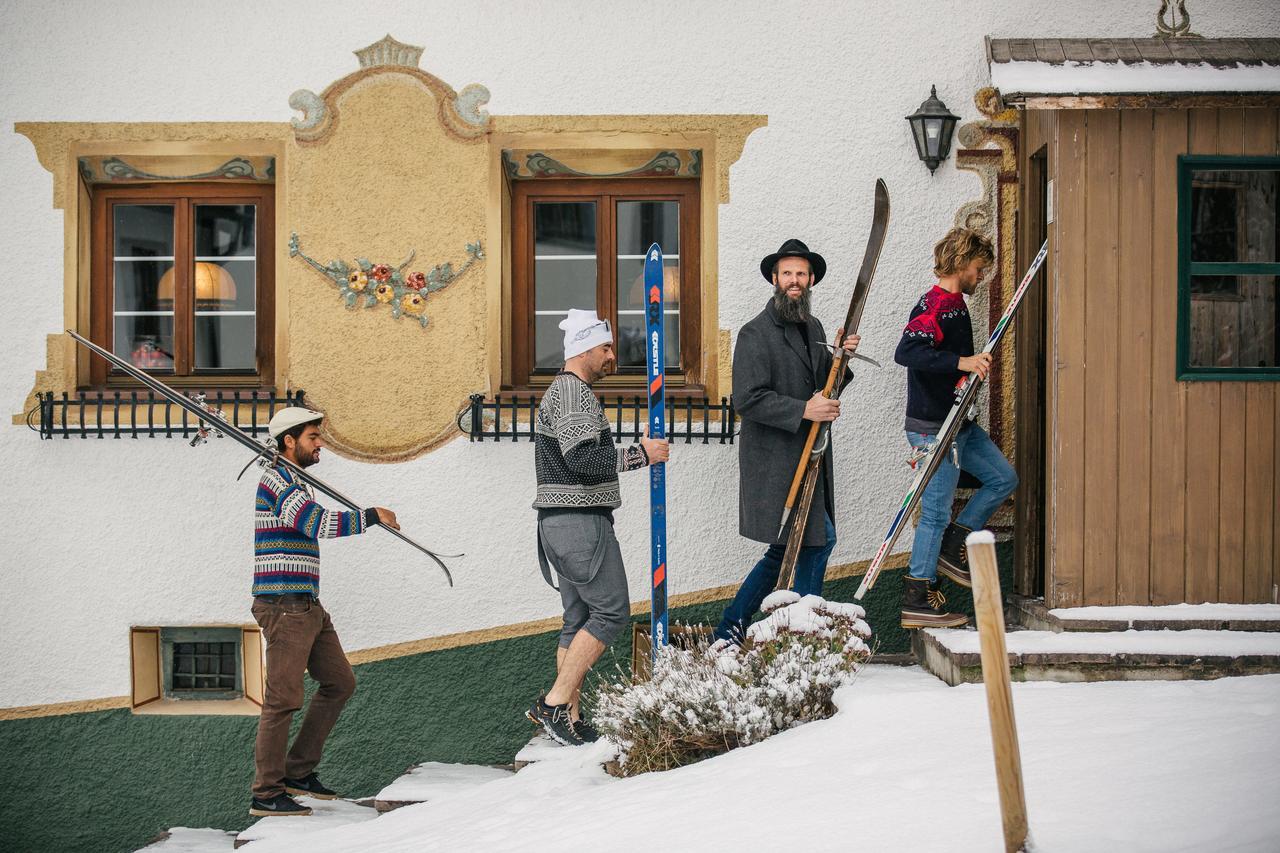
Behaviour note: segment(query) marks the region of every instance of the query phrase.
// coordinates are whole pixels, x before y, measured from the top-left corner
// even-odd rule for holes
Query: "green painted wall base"
[[[24,851],[132,851],[172,825],[242,830],[252,821],[247,813],[257,719],[252,717],[133,715],[128,709],[0,722],[0,848]],[[553,680],[556,634],[549,633],[365,664],[356,668],[358,688],[331,735],[320,771],[325,782],[348,796],[371,796],[409,767],[422,761],[508,763],[533,732],[522,711]],[[864,602],[879,653],[910,651],[909,634],[897,625],[902,571],[887,572]],[[631,646],[629,631],[596,666],[594,679],[629,669]],[[673,610],[672,622],[716,623],[726,601]],[[845,578],[826,584],[825,595],[832,600],[850,601],[860,578]],[[969,592],[947,582],[950,609],[973,613]],[[1010,588],[1012,547],[1000,545],[1003,588]]]

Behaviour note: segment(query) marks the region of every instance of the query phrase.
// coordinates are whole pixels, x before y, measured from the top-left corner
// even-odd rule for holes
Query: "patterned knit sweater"
[[[617,508],[622,503],[617,473],[643,467],[649,462],[640,445],[618,446],[614,443],[610,426],[599,400],[587,383],[571,372],[562,371],[555,378],[544,395],[537,412],[535,428],[535,460],[537,491],[533,507],[539,509],[573,509],[596,510]]]
[[[290,593],[319,595],[319,538],[333,538],[363,533],[371,523],[376,523],[376,510],[368,509],[363,512],[329,510],[316,503],[309,486],[298,479],[292,471],[282,465],[265,471],[258,486],[255,505],[255,549],[253,595],[270,595]]]
[[[908,388],[905,426],[907,430],[927,434],[936,434],[954,401],[954,387],[965,374],[957,368],[959,358],[974,355],[971,320],[963,295],[949,292],[935,284],[914,306],[895,353],[895,362],[908,368]]]

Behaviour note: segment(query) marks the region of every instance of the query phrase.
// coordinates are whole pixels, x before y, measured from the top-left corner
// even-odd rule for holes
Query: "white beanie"
[[[613,336],[608,322],[599,318],[594,310],[569,309],[567,317],[559,323],[559,328],[564,330],[564,357],[566,361],[597,346],[613,342]]]

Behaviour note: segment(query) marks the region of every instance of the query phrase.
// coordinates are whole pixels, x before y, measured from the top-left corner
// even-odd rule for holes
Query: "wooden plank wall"
[[[1280,398],[1274,382],[1177,382],[1177,158],[1179,154],[1280,155],[1280,110],[1269,108],[1234,109],[1058,110],[1051,121],[1027,119],[1028,138],[1047,136],[1056,195],[1056,221],[1050,226],[1052,275],[1049,314],[1048,439],[1046,530],[1046,597],[1050,605],[1178,603],[1184,601],[1271,602],[1280,577]]]

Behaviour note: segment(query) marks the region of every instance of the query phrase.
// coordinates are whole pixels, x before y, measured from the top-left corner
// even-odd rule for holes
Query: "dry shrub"
[[[688,650],[665,646],[659,650],[651,680],[636,683],[623,678],[601,685],[594,714],[595,725],[620,746],[619,766],[624,776],[685,765],[743,746],[809,721],[829,717],[836,711],[831,699],[835,691],[852,680],[858,668],[869,656],[870,631],[860,606],[825,601],[817,595],[800,598],[793,593],[774,593],[764,604],[770,615],[750,628],[748,645],[723,650],[700,643]]]

